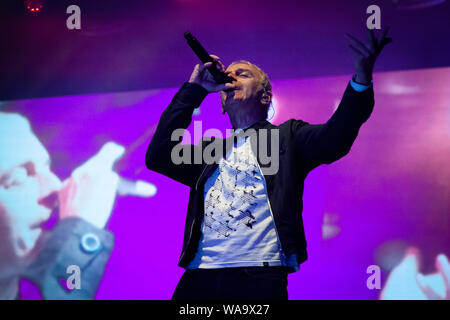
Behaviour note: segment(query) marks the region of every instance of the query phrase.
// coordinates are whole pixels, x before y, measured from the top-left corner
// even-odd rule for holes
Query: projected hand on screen
[[[0,231],[0,276],[4,285],[0,285],[0,299],[17,299],[19,291],[19,279],[27,278],[37,285],[44,299],[60,299],[73,298],[90,299],[94,297],[113,246],[113,234],[103,228],[110,216],[120,180],[125,180],[112,171],[112,165],[124,152],[124,148],[114,143],[108,143],[94,156],[74,171],[70,177],[62,183],[51,168],[51,157],[45,147],[32,130],[28,119],[19,114],[0,112]],[[83,290],[69,292],[59,285],[58,278],[65,277],[67,266],[72,264],[80,266],[84,278]],[[137,194],[141,196],[149,196],[153,190],[142,187],[143,181],[139,184],[129,182],[122,194]],[[93,246],[81,248],[81,234],[96,238],[101,244],[91,256],[86,248],[93,250]],[[45,225],[50,219],[52,211],[59,207],[60,218],[74,217],[77,219],[60,219],[54,227],[48,230]]]
[[[418,249],[410,248],[401,262],[392,270],[380,295],[380,299],[385,300],[427,300],[450,299],[450,265],[446,256],[442,254],[436,257],[436,267],[438,272],[431,274],[425,275],[419,272],[420,261]]]
[[[355,54],[355,77],[356,82],[366,85],[369,85],[372,79],[372,73],[375,62],[378,57],[386,44],[392,42],[392,38],[385,37],[388,32],[389,28],[385,28],[378,37],[374,35],[374,30],[367,30],[368,35],[368,39],[365,44],[360,41],[355,37],[349,34],[346,34],[350,42],[349,46]]]
[[[111,214],[116,195],[119,178],[118,174],[112,171],[113,164],[122,156],[125,151],[124,147],[112,142],[107,142],[97,154],[73,171],[72,175],[62,183],[63,185],[59,193],[60,213],[60,218],[73,217],[79,217],[100,228],[104,228]]]
[[[417,276],[417,280],[420,287],[422,291],[428,299],[432,300],[436,300],[441,299],[450,300],[450,264],[446,255],[441,254],[437,256],[435,261],[438,272],[430,275],[424,275],[419,273]]]

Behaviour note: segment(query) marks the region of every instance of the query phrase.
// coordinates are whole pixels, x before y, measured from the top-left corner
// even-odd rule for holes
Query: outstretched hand
[[[59,194],[59,201],[60,207],[59,214],[61,219],[69,217],[79,217],[101,229],[105,226],[110,217],[115,199],[119,178],[118,174],[112,170],[113,164],[126,152],[124,147],[113,142],[108,142],[101,148],[99,152],[79,167],[73,171],[70,178],[65,180]]]
[[[420,254],[417,249],[410,247],[407,251],[403,259],[390,273],[380,294],[380,300],[431,300],[450,299],[450,264],[446,255],[442,254],[438,255],[435,261],[437,272],[432,274],[423,274],[419,272],[420,262]]]
[[[379,35],[375,37],[375,33],[373,29],[367,29],[368,37],[367,42],[364,44],[355,37],[347,33],[346,35],[350,41],[349,47],[352,49],[355,54],[355,77],[356,82],[367,85],[369,85],[372,79],[372,73],[375,62],[386,44],[392,42],[392,38],[386,37],[390,27],[383,29]]]

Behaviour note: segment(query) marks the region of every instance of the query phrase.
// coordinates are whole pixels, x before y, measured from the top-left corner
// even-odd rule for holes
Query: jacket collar
[[[251,128],[256,129],[256,130],[267,126],[271,123],[264,119],[257,121],[251,125],[243,128],[238,128],[240,129],[233,128],[234,131],[241,129],[245,132],[247,130]]]

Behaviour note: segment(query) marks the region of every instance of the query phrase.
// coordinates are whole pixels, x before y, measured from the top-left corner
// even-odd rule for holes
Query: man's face
[[[225,72],[225,73],[237,80],[232,83],[238,86],[237,90],[223,91],[220,92],[221,100],[223,109],[228,112],[227,107],[231,105],[240,104],[253,101],[259,103],[260,96],[258,92],[260,84],[262,80],[262,76],[258,69],[256,69],[253,65],[249,65],[244,63],[236,63],[238,64],[233,64],[228,67]]]
[[[42,232],[42,225],[50,216],[52,210],[56,203],[56,192],[61,186],[61,182],[50,169],[50,159],[47,151],[37,138],[31,131],[22,129],[16,130],[0,130],[0,134],[5,134],[9,136],[0,138],[0,244],[0,260],[8,261],[12,264],[27,256],[35,245],[38,238]],[[4,118],[0,116],[0,128],[5,124]]]

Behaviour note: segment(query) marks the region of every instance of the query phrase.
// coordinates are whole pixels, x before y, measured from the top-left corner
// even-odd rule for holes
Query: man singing
[[[277,126],[266,121],[268,109],[272,99],[272,88],[268,77],[261,69],[247,61],[235,61],[225,69],[217,56],[212,56],[218,69],[224,72],[234,79],[231,83],[217,84],[206,68],[214,64],[196,65],[189,81],[184,84],[162,115],[156,131],[148,148],[145,161],[148,168],[191,187],[182,252],[178,265],[186,269],[175,290],[172,300],[189,299],[288,299],[287,284],[287,274],[300,270],[298,266],[307,259],[306,243],[301,215],[304,180],[309,172],[321,164],[329,164],[341,158],[349,152],[361,126],[370,117],[374,104],[374,95],[372,85],[372,72],[374,64],[384,46],[393,39],[387,37],[387,28],[376,37],[373,30],[368,31],[368,40],[366,45],[349,34],[350,47],[355,53],[355,72],[346,89],[338,108],[326,123],[314,126],[301,120],[291,119]],[[226,139],[204,137],[198,145],[187,145],[184,150],[189,154],[202,153],[210,144],[225,145],[224,154],[218,154],[215,162],[173,162],[173,149],[180,142],[171,140],[173,131],[180,128],[185,129],[190,125],[194,109],[198,108],[207,94],[220,91],[222,112],[227,113],[236,135]],[[276,159],[279,163],[276,172],[268,172],[260,152],[255,152],[253,137],[259,146],[272,143],[274,134],[277,138]],[[266,140],[261,133],[267,131]],[[231,138],[234,143],[227,143]]]

